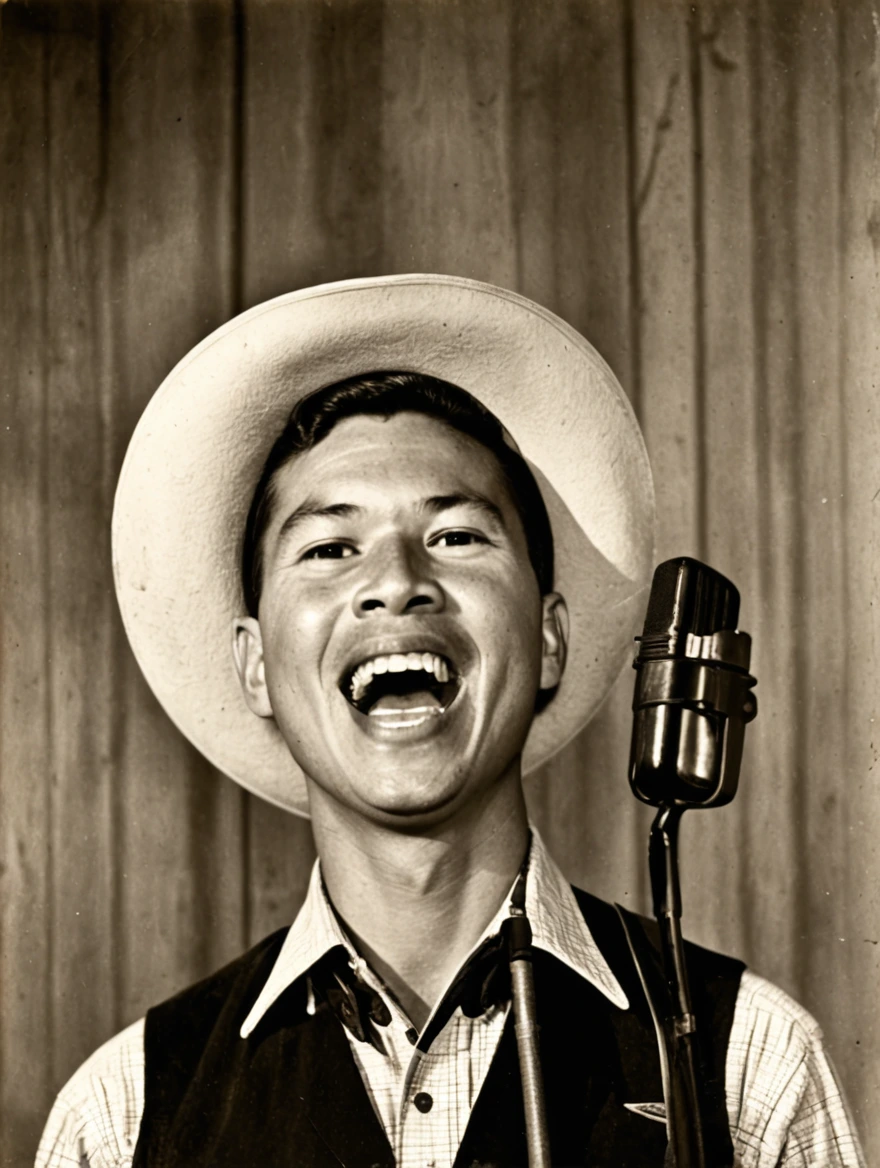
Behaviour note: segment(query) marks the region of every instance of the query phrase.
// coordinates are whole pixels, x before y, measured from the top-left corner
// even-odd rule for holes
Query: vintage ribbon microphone
[[[633,703],[634,719],[629,770],[629,782],[637,798],[659,809],[650,832],[649,865],[655,914],[659,924],[668,1016],[662,1019],[664,1070],[669,1146],[677,1168],[723,1168],[708,1160],[697,1024],[692,1011],[681,929],[681,900],[677,849],[680,820],[687,808],[716,807],[728,803],[736,794],[746,724],[756,716],[755,678],[749,675],[751,637],[737,630],[740,596],[731,581],[695,559],[683,557],[663,562],[655,571],[645,624],[634,666],[637,672]]]

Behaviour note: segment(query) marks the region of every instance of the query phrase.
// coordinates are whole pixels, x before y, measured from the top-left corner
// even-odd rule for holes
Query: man
[[[504,942],[507,917],[525,912],[531,925],[552,1164],[662,1164],[667,1150],[663,1084],[648,1004],[613,909],[569,888],[526,818],[521,775],[564,743],[592,713],[615,676],[644,601],[653,520],[650,478],[637,425],[610,371],[586,343],[550,314],[508,292],[447,277],[399,277],[317,288],[258,307],[209,338],[174,371],[146,411],[123,467],[113,525],[117,588],[129,638],[149,681],[177,724],[221,768],[262,796],[311,817],[319,860],[297,921],[216,975],[157,1008],[98,1051],[62,1090],[44,1133],[37,1165],[399,1165],[403,1168],[526,1163],[525,1123]],[[691,975],[705,1050],[713,1164],[859,1165],[861,1155],[815,1023],[785,995],[727,958],[691,949]]]

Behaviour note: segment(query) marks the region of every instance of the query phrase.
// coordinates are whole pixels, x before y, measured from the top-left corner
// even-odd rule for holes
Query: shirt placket
[[[449,1021],[427,1051],[415,1049],[406,1076],[398,1124],[399,1146],[397,1150],[398,1168],[450,1168],[458,1148],[461,1119],[461,1099],[458,1089],[462,1057],[467,1058],[469,1020],[456,1013]]]

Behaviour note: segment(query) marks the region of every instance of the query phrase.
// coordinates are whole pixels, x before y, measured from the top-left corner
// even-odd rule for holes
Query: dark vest
[[[132,1168],[394,1168],[394,1157],[354,1061],[345,1030],[325,1004],[307,1014],[304,978],[290,986],[246,1040],[238,1034],[279,953],[286,931],[281,930],[213,976],[148,1012],[145,1030],[145,1108]],[[555,1168],[584,1165],[629,1168],[664,1165],[666,1124],[627,1109],[626,1103],[661,1103],[663,1096],[655,1034],[650,1011],[614,908],[576,889],[575,894],[589,928],[630,1002],[630,1010],[620,1010],[576,973],[550,955],[535,951],[535,982],[552,1162]],[[454,1168],[511,1168],[527,1165],[522,1098],[514,1030],[510,1016],[471,1115]],[[732,1162],[724,1098],[724,1061],[743,964],[689,944],[687,951],[693,1001],[703,1039],[708,1111],[714,1117],[717,1163]]]

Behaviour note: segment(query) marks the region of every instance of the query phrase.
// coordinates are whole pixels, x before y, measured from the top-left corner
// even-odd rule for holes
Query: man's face
[[[522,525],[494,456],[477,441],[426,415],[403,412],[386,419],[360,415],[340,422],[323,441],[282,468],[276,476],[274,509],[264,537],[264,579],[258,619],[237,622],[237,654],[245,695],[256,714],[273,716],[295,760],[323,794],[373,818],[418,821],[442,818],[518,764],[539,687],[558,684],[563,654],[557,596],[542,598],[529,559]]]

